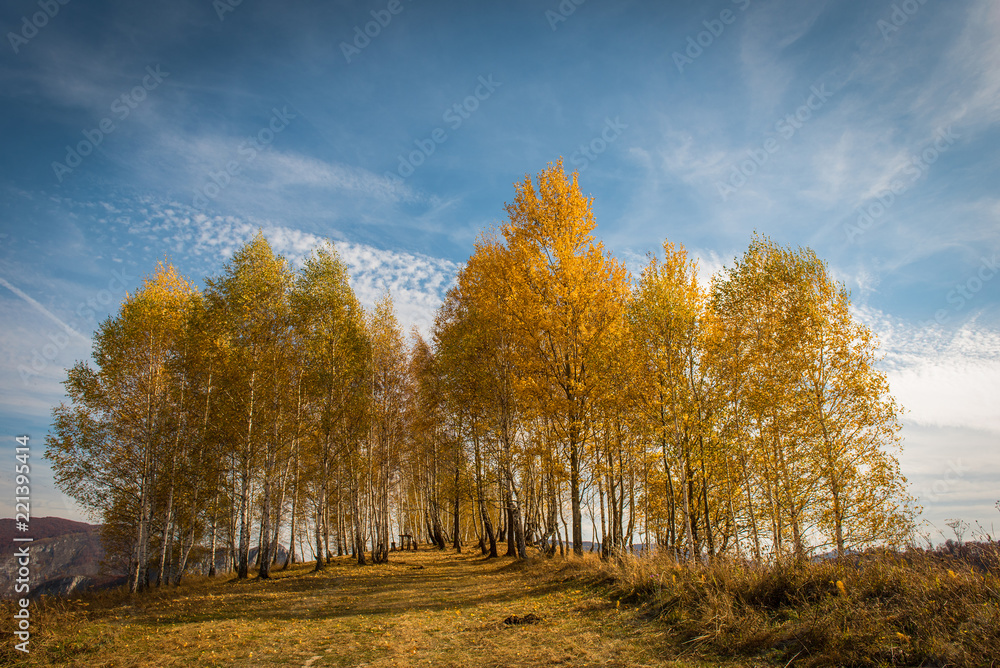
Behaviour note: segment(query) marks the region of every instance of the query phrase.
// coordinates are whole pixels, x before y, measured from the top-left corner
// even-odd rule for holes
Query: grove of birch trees
[[[848,293],[811,250],[786,248],[756,235],[742,256],[704,283],[684,247],[667,241],[635,277],[597,241],[591,200],[557,162],[518,183],[504,223],[483,233],[440,307],[429,337],[404,336],[388,296],[368,310],[359,303],[333,243],[325,242],[294,268],[258,233],[200,288],[162,263],[95,333],[92,361],[76,363],[65,379],[68,400],[56,408],[47,450],[59,486],[101,521],[108,558],[127,576],[132,591],[179,580],[197,558],[213,575],[221,562],[243,579],[308,559],[320,570],[335,556],[350,555],[359,564],[387,562],[393,551],[425,544],[496,557],[598,551],[604,559],[629,551],[660,551],[681,559],[736,558],[761,561],[906,542],[913,530],[914,508],[898,463],[900,411],[877,364],[877,340],[851,313]]]

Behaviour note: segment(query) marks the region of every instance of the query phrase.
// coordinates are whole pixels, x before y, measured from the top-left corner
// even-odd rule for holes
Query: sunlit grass
[[[686,655],[742,657],[806,666],[907,666],[926,665],[982,667],[1000,663],[1000,550],[995,546],[973,564],[938,553],[880,551],[817,563],[781,563],[754,567],[721,558],[709,564],[678,563],[668,558],[652,559],[625,558],[621,563],[598,566],[596,577],[607,584],[611,596],[630,602],[640,602],[671,631],[670,646]]]
[[[13,659],[26,666],[305,666],[457,666],[632,665],[695,666],[702,662],[675,664],[664,650],[665,628],[630,606],[616,607],[599,587],[581,584],[563,562],[540,559],[524,565],[505,558],[486,562],[480,556],[424,551],[394,555],[389,565],[360,567],[342,558],[317,575],[309,564],[275,572],[271,581],[193,578],[178,588],[166,587],[134,597],[122,592],[105,592],[68,600],[48,599],[33,609],[31,655],[14,654],[12,636],[6,635],[0,663]],[[541,624],[507,627],[502,621],[511,614],[542,616]]]

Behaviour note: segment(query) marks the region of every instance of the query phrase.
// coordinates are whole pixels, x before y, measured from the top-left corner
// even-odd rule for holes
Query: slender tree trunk
[[[229,560],[232,572],[237,572],[239,564],[239,552],[237,543],[238,533],[238,524],[237,507],[231,505],[227,513],[227,520],[229,532],[228,538],[229,548]],[[233,473],[235,481],[235,470]],[[234,483],[234,491],[235,489],[235,482]]]
[[[160,562],[155,582],[156,587],[161,586],[167,566],[168,548],[168,538],[172,529],[173,498],[174,496],[174,484],[171,482],[169,489],[166,507],[164,515],[164,524],[161,536]],[[169,476],[173,481],[174,476]]]
[[[216,561],[218,518],[218,508],[220,491],[216,491],[214,499],[211,534],[210,553],[209,577],[216,577]]]
[[[512,537],[515,550],[515,556],[521,559],[527,558],[524,532],[521,519],[519,504],[511,482],[508,499],[510,500],[510,523],[513,530],[509,533]]]
[[[570,483],[573,541],[573,554],[581,558],[583,554],[581,501],[580,484],[580,445],[577,441],[577,428],[574,424],[570,429],[570,444],[569,442],[571,468]]]
[[[516,545],[516,541],[513,528],[513,514],[512,503],[510,499],[510,494],[507,488],[504,492],[505,510],[505,522],[507,546],[507,551],[505,556],[517,557]]]
[[[145,567],[146,555],[146,545],[148,541],[148,491],[150,472],[150,460],[148,444],[144,453],[142,474],[140,479],[139,506],[139,515],[136,527],[137,532],[129,583],[129,592],[134,593],[142,589],[143,581],[142,572]]]
[[[705,462],[705,457],[704,436],[699,436],[701,456],[701,467],[703,483],[703,496],[705,520],[705,534],[708,550],[708,554],[709,558],[713,557],[715,552],[714,540],[710,512],[708,488],[709,484],[709,480]]]
[[[551,544],[546,546],[546,553],[550,558],[555,556],[556,547],[559,542],[558,536],[559,530],[557,518],[557,508],[556,485],[554,477],[551,473],[547,477],[546,494],[547,504],[546,527],[546,539],[551,540]]]
[[[271,489],[272,485],[271,476],[272,458],[269,453],[264,475],[264,490],[261,514],[260,545],[258,553],[259,568],[258,579],[269,579],[271,562]]]
[[[358,565],[366,565],[365,548],[365,542],[362,525],[363,521],[360,505],[360,492],[359,485],[355,484],[355,489],[352,490],[352,510],[354,529],[354,549],[356,558]]]
[[[289,469],[292,460],[290,457],[286,462],[283,472],[280,477],[281,482],[278,488],[278,497],[274,505],[274,515],[275,517],[272,532],[272,536],[269,554],[272,556],[270,560],[272,565],[277,564],[279,543],[283,513]]]
[[[455,464],[454,495],[453,507],[454,509],[453,532],[453,547],[457,553],[461,553],[462,549],[460,537],[460,483],[461,461],[461,443],[456,443],[456,460]]]
[[[249,399],[246,430],[244,444],[245,450],[242,454],[241,469],[241,483],[239,513],[240,535],[239,556],[237,572],[237,579],[247,579],[249,571],[250,530],[250,503],[253,457],[253,440],[255,436],[254,427],[254,412],[256,408],[256,381],[257,373],[255,369],[251,374],[249,385]]]
[[[665,437],[661,436],[660,442],[666,481],[665,479],[668,508],[668,542],[675,559],[677,558],[676,507],[676,498],[675,496]]]
[[[325,563],[323,548],[324,520],[326,516],[325,510],[328,490],[327,486],[329,463],[330,432],[327,428],[323,434],[321,459],[320,482],[316,500],[316,561],[313,572],[323,570]]]
[[[559,505],[559,516],[561,521],[563,525],[564,533],[564,539],[563,541],[566,546],[566,553],[568,556],[569,550],[569,528],[565,519],[561,502]]]
[[[291,505],[290,530],[289,539],[289,549],[282,570],[286,570],[295,560],[295,541],[296,537],[300,473],[299,446],[297,437],[294,446],[294,478]]]
[[[485,534],[489,544],[489,558],[495,558],[498,556],[497,549],[497,539],[490,518],[485,497],[481,466],[481,458],[480,441],[478,435],[474,432],[473,440],[475,450],[476,482],[478,501],[480,512]]]
[[[609,559],[609,551],[608,546],[606,517],[605,510],[605,504],[604,483],[598,476],[598,487],[601,525],[600,544],[600,556],[603,561]]]
[[[249,500],[250,492],[250,468],[249,461],[243,463],[241,475],[241,487],[239,511],[239,523],[240,527],[237,578],[244,579],[248,578],[249,566],[250,534]]]
[[[627,547],[630,554],[633,552],[636,511],[634,470],[630,472],[629,487],[629,508],[630,512],[629,521],[626,537],[627,541]]]
[[[182,549],[178,567],[174,575],[173,584],[176,587],[180,585],[184,573],[186,569],[190,553],[195,543],[196,535],[196,530],[193,521],[189,537],[186,547],[182,544]]]
[[[322,570],[325,566],[325,561],[323,557],[323,542],[322,538],[323,532],[322,524],[323,520],[321,501],[317,501],[316,515],[315,520],[315,550],[316,560],[314,572]]]

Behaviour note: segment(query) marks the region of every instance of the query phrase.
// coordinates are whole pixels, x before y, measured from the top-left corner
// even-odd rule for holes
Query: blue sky
[[[993,1],[813,2],[746,0],[710,2],[431,2],[419,0],[356,2],[175,1],[146,3],[14,0],[0,8],[0,113],[5,131],[0,159],[0,305],[5,323],[0,381],[0,436],[33,435],[35,513],[79,517],[78,508],[54,491],[41,457],[51,406],[60,400],[63,369],[88,356],[93,329],[164,256],[195,281],[216,272],[233,250],[260,227],[280,252],[295,260],[322,236],[334,239],[352,269],[356,291],[369,304],[390,289],[404,323],[426,329],[441,296],[481,230],[501,220],[516,181],[562,156],[594,203],[600,239],[635,271],[666,237],[697,254],[707,277],[741,253],[755,230],[788,245],[813,247],[851,291],[857,315],[880,335],[893,393],[906,408],[904,468],[937,528],[952,517],[1000,525],[994,502],[1000,495],[1000,330],[1000,194],[1000,7]],[[7,490],[13,463],[0,471]]]

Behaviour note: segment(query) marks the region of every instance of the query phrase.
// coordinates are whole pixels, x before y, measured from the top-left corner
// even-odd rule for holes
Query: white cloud
[[[1000,333],[979,327],[973,319],[954,333],[939,327],[919,326],[894,318],[874,309],[862,307],[857,309],[857,316],[879,335],[885,357],[882,363],[888,377],[892,393],[908,411],[904,421],[921,426],[970,428],[1000,435],[1000,345]]]
[[[155,256],[159,247],[188,261],[193,257],[201,258],[199,266],[207,273],[218,272],[222,262],[261,230],[275,251],[298,267],[306,255],[324,239],[320,235],[263,220],[248,220],[238,216],[207,215],[182,204],[146,199],[136,203],[111,204],[105,202],[95,206],[102,223],[121,227],[127,236],[143,245],[151,244],[151,254]],[[335,231],[331,236],[350,273],[352,286],[362,304],[370,308],[387,292],[391,294],[402,326],[407,332],[414,325],[426,336],[429,332],[437,309],[457,273],[459,265],[452,261],[399,250],[383,249],[348,241]],[[190,276],[199,282],[202,276]],[[143,273],[153,270],[151,265]]]
[[[928,84],[914,101],[912,107],[915,113],[931,115],[931,124],[939,126],[954,124],[977,127],[994,125],[1000,110],[1000,42],[995,38],[1000,30],[1000,5],[989,0],[960,6],[955,10],[966,9],[964,28],[945,55]]]
[[[0,312],[6,325],[0,333],[0,406],[7,412],[32,421],[49,418],[52,409],[64,395],[63,381],[66,377],[66,370],[77,360],[90,358],[90,340],[70,335],[36,310],[33,306],[3,288],[0,299]]]
[[[666,129],[663,134],[663,145],[656,156],[661,164],[653,166],[662,168],[664,173],[687,184],[709,190],[717,196],[713,183],[732,165],[746,156],[739,147],[722,147],[718,138],[712,138],[709,132],[696,136],[687,130]],[[650,155],[643,150],[630,151],[635,156]]]
[[[924,509],[922,517],[933,540],[942,540],[939,530],[951,534],[944,523],[951,518],[961,518],[970,522],[990,522],[995,516],[996,482],[1000,469],[1000,369],[1000,333],[981,326],[973,319],[956,331],[913,324],[869,307],[854,307],[855,316],[878,335],[884,357],[880,365],[887,375],[891,393],[907,411],[903,418],[904,448],[900,459],[903,471],[911,485],[910,490]]]
[[[190,137],[172,132],[162,132],[155,143],[150,145],[146,169],[159,178],[166,173],[169,180],[201,193],[211,184],[210,192],[215,191],[213,173],[227,184],[212,198],[212,202],[245,201],[265,191],[272,197],[291,194],[294,199],[296,188],[343,193],[381,202],[421,202],[427,198],[400,180],[379,175],[360,167],[327,161],[285,149],[287,140],[280,135],[260,150],[248,151],[247,136],[257,133],[257,127],[241,127]],[[226,174],[226,164],[235,163],[240,170],[234,177]],[[164,161],[164,156],[171,156],[169,163]],[[289,123],[296,124],[294,117]]]
[[[796,62],[788,57],[785,49],[794,45],[809,33],[826,10],[828,1],[804,3],[761,4],[748,9],[746,15],[746,28],[743,32],[740,52],[742,71],[754,110],[767,115],[773,114],[795,76]]]
[[[699,284],[703,289],[708,290],[711,286],[712,278],[720,274],[727,264],[732,267],[735,255],[727,259],[723,258],[719,253],[714,250],[708,249],[699,249],[697,250],[692,250],[691,254],[698,263],[698,280]]]
[[[910,493],[916,497],[923,508],[922,518],[938,529],[947,531],[945,523],[949,518],[961,518],[969,522],[980,521],[987,526],[997,517],[995,504],[997,497],[996,481],[1000,475],[1000,435],[980,430],[952,427],[924,427],[909,424],[903,428],[904,448],[900,459],[902,470],[910,484]]]
[[[370,307],[388,291],[392,296],[401,325],[408,331],[411,326],[416,326],[426,338],[434,321],[434,315],[461,265],[448,260],[404,252],[378,249],[370,246],[341,242],[336,245],[342,258],[349,268],[352,286],[361,302]]]
[[[329,163],[290,152],[269,151],[262,154],[256,168],[269,174],[268,187],[284,187],[301,186],[325,189],[344,190],[388,201],[416,201],[421,198],[409,187],[399,182],[357,167]]]

